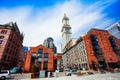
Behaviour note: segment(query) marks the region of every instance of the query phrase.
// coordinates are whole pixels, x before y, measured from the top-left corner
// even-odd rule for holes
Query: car
[[[1,70],[0,73],[0,80],[4,80],[12,77],[11,76],[11,75],[9,70]]]
[[[77,70],[75,69],[73,69],[72,72],[72,74],[77,74]]]
[[[18,67],[14,67],[14,68],[10,70],[11,75],[12,74],[19,73],[20,72],[20,68]]]
[[[71,76],[72,75],[72,71],[70,70],[69,70],[64,74],[67,76]]]

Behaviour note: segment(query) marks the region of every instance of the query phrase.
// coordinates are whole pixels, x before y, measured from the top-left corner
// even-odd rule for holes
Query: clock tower
[[[65,47],[67,43],[71,40],[71,34],[72,36],[71,30],[71,26],[69,24],[69,19],[66,15],[65,13],[64,16],[62,20],[63,25],[62,28],[61,33],[62,31],[62,52],[66,51],[65,50]]]

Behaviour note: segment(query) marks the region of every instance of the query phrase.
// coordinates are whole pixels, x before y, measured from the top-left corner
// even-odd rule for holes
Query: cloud
[[[63,3],[59,3],[50,7],[47,7],[43,9],[36,9],[30,6],[26,6],[18,7],[7,9],[0,9],[1,13],[0,14],[0,23],[3,24],[12,21],[17,21],[17,23],[19,27],[20,31],[23,31],[25,35],[24,42],[23,44],[27,46],[36,46],[43,43],[44,39],[45,39],[48,37],[53,37],[56,47],[57,45],[58,51],[59,52],[61,52],[61,36],[62,22],[63,14],[66,13],[70,20],[70,24],[72,28],[73,37],[79,38],[77,37],[81,36],[84,33],[88,31],[89,29],[93,27],[100,28],[104,29],[104,26],[110,25],[110,23],[114,21],[114,20],[107,18],[106,17],[107,14],[106,13],[102,13],[103,10],[110,5],[111,2],[105,1],[101,3],[100,1],[94,3],[86,6],[77,0],[70,1],[68,0]]]

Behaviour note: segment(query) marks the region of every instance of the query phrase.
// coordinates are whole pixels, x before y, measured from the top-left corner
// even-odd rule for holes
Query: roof
[[[88,34],[94,30],[104,31],[109,32],[106,30],[99,29],[95,28],[90,29],[87,33]]]
[[[14,22],[8,22],[10,23],[2,24],[4,25],[0,24],[0,27],[8,28],[11,29],[17,33],[23,38],[23,33],[21,34],[16,22],[12,23]]]

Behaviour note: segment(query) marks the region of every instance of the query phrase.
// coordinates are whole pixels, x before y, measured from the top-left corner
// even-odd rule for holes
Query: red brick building
[[[26,54],[25,62],[24,67],[24,71],[29,72],[30,72],[32,66],[35,62],[36,61],[37,61],[39,68],[39,70],[45,70],[52,71],[56,69],[57,67],[56,63],[57,65],[57,60],[59,57],[58,58],[56,54],[56,57],[52,51],[52,49],[44,47],[43,45],[40,45],[36,47],[32,47]]]
[[[10,23],[2,25],[0,25],[0,69],[10,69],[17,65],[17,64],[19,60],[20,52],[22,47],[23,39],[23,34],[21,34],[16,23],[10,22]]]
[[[88,33],[82,36],[77,40],[76,44],[69,48],[67,46],[66,50],[67,49],[63,54],[62,58],[63,60],[63,64],[64,68],[73,68],[74,70],[74,66],[72,65],[76,65],[76,69],[80,69],[81,70],[86,69],[90,69],[97,70],[102,66],[103,69],[107,69],[120,67],[120,63],[119,65],[120,59],[120,39],[117,38],[112,35],[107,31],[105,30],[95,29],[91,29]]]
[[[97,68],[96,69],[98,68],[98,64],[103,65],[105,69],[106,68],[114,68],[118,66],[117,64],[119,60],[120,62],[120,40],[115,37],[109,33],[107,32],[109,31],[97,29],[92,29],[86,34],[88,35],[85,35],[82,37],[85,42],[86,49],[88,61],[90,68],[90,69],[94,69],[93,68],[95,64]]]

